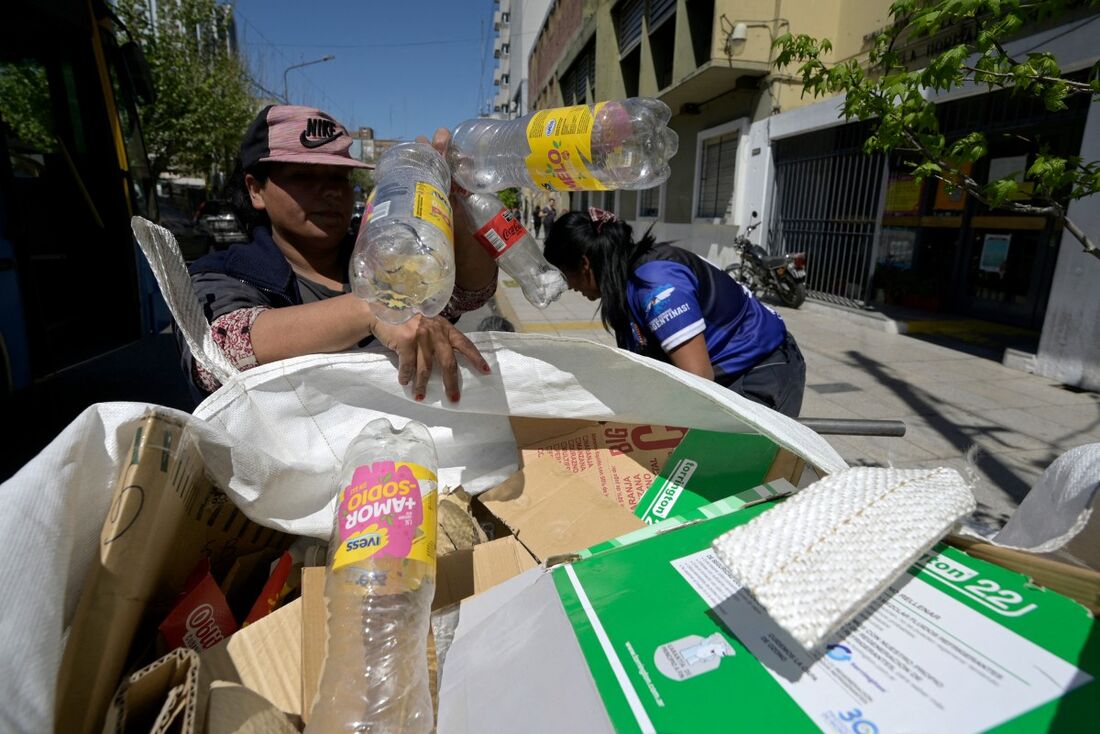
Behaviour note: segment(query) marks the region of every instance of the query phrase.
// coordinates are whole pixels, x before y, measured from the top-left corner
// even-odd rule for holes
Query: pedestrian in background
[[[562,271],[570,288],[594,301],[599,299],[603,324],[615,336],[618,347],[672,364],[682,369],[714,381],[743,396],[794,418],[800,413],[805,385],[805,363],[795,340],[780,317],[729,276],[690,251],[656,241],[649,232],[634,242],[632,228],[610,212],[591,207],[587,212],[566,212],[552,227],[548,225],[544,251],[547,261]]]
[[[552,228],[557,217],[556,205],[552,200],[548,207],[543,212],[543,226],[547,233],[548,238],[550,230]]]
[[[541,236],[542,222],[542,210],[540,206],[536,205],[533,209],[532,215],[533,219],[533,226],[536,238],[536,239]]]
[[[367,302],[350,292],[349,262],[355,239],[348,231],[355,201],[349,172],[367,165],[349,156],[351,138],[346,129],[323,111],[300,106],[276,105],[263,108],[246,133],[227,189],[235,211],[251,240],[199,259],[188,270],[216,342],[239,370],[305,354],[341,352],[376,340],[397,355],[399,384],[413,384],[414,398],[422,400],[432,371],[439,369],[449,399],[459,400],[457,352],[485,374],[490,368],[474,344],[449,321],[484,304],[496,291],[496,264],[473,237],[462,207],[455,207],[455,290],[442,315],[430,319],[419,315],[398,326],[376,319]],[[187,376],[201,393],[211,393],[220,385],[194,360],[180,339]],[[449,132],[439,129],[432,143],[441,153],[447,149]]]

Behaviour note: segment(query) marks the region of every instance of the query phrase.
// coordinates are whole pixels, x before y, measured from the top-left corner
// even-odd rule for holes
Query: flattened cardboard
[[[437,575],[435,597],[433,601],[433,610],[445,607],[486,591],[500,583],[536,566],[537,562],[527,549],[513,536],[506,536],[466,549],[452,552],[437,559]]]
[[[286,714],[300,716],[302,711],[302,625],[303,601],[298,598],[242,629],[214,647],[202,652],[200,658],[211,679],[244,685]]]
[[[475,501],[503,523],[523,546],[540,562],[557,555],[575,552],[643,527],[643,521],[593,488],[590,482],[566,470],[554,459],[547,457],[528,462],[523,469],[496,487],[478,496]]]
[[[126,662],[136,630],[152,602],[170,602],[205,552],[216,570],[228,566],[237,555],[269,548],[286,549],[290,536],[252,523],[205,477],[201,458],[180,423],[151,411],[140,424],[130,451],[130,461],[123,466],[101,535],[99,557],[90,570],[70,630],[59,671],[56,704],[56,730],[77,734],[99,731]]]
[[[597,486],[603,494],[629,509],[633,509],[688,430],[676,427],[568,420],[512,418],[511,423],[521,454],[522,464],[526,465],[542,458],[551,457],[570,473],[583,476]]]

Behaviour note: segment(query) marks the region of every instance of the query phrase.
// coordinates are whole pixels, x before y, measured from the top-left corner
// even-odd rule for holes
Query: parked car
[[[208,236],[212,247],[219,250],[228,248],[232,243],[248,241],[248,236],[244,231],[228,203],[222,200],[212,199],[202,203],[197,210],[195,215],[196,221],[200,227]]]
[[[210,250],[211,240],[207,232],[175,205],[170,199],[158,197],[157,202],[159,213],[159,224],[169,230],[175,238],[185,261],[190,262],[204,255]]]

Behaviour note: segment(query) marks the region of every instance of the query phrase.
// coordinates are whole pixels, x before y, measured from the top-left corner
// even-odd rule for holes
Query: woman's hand
[[[436,362],[441,368],[445,392],[453,403],[460,399],[458,366],[455,352],[463,354],[476,369],[486,374],[491,372],[490,367],[474,344],[450,322],[439,316],[428,318],[419,315],[397,326],[380,320],[373,325],[373,332],[377,340],[398,355],[398,381],[403,387],[413,381],[414,398],[418,401],[424,400],[427,384]]]

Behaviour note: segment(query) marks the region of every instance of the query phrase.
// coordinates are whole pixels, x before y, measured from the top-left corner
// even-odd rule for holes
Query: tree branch
[[[958,179],[954,181],[940,175],[933,176],[949,184],[962,187],[979,202],[991,208],[1031,215],[1051,216],[1062,223],[1066,229],[1083,247],[1084,252],[1100,259],[1100,250],[1087,234],[1066,215],[1065,208],[1054,202],[1044,206],[1039,206],[1014,202],[1003,202],[993,205],[985,195],[980,184],[964,172],[952,166],[948,166],[952,177]],[[903,129],[903,136],[929,161],[943,162],[942,157],[935,155],[909,129]]]
[[[1083,93],[1092,94],[1093,90],[1089,84],[1073,81],[1059,77],[1049,77],[1041,75],[1033,75],[1026,78],[1036,81],[1044,82],[1049,84],[1060,83],[1064,83],[1074,93]],[[962,69],[972,73],[996,77],[1009,80],[1015,80],[1017,76],[1008,72],[998,72],[978,69],[974,67],[963,65]],[[970,81],[976,83],[986,83],[973,78],[964,78],[964,81]]]

